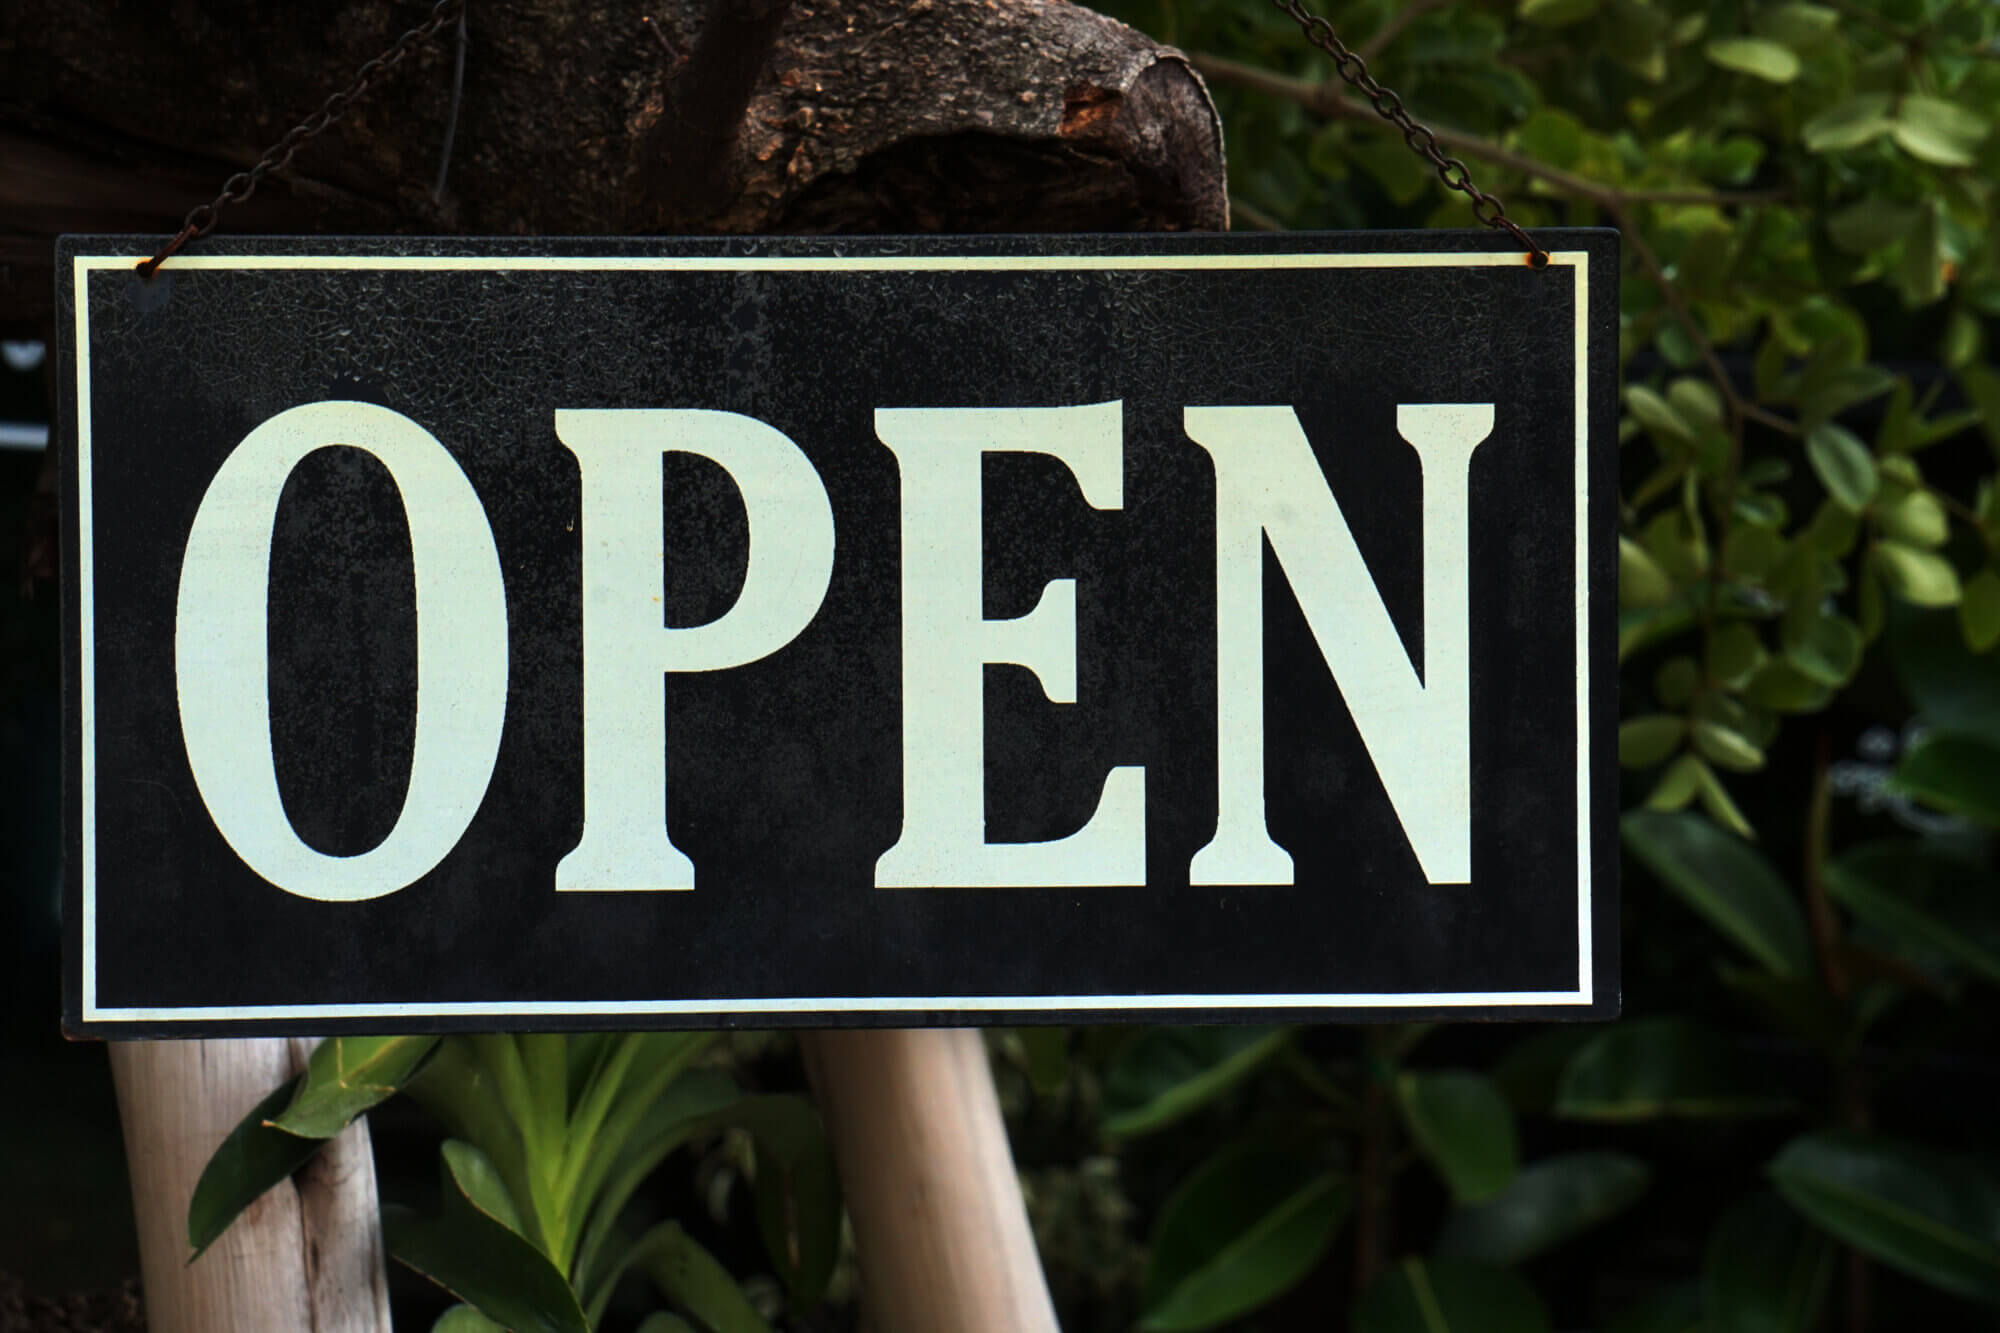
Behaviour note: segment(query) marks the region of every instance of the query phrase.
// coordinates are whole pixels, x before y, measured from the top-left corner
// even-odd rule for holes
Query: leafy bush
[[[1160,1030],[1084,1038],[1060,1079],[1049,1072],[1059,1038],[1004,1046],[1052,1092],[1019,1098],[1018,1131],[1030,1174],[1060,1170],[1064,1132],[1082,1136],[1151,1238],[1138,1290],[1094,1290],[1057,1250],[1044,1258],[1092,1328],[1322,1328],[1332,1307],[1357,1331],[1981,1327],[2000,1318],[2000,1174],[1988,1115],[2000,1078],[1989,1022],[2000,965],[2000,888],[1991,852],[2000,817],[2000,507],[1994,499],[2000,380],[1987,353],[2000,298],[1993,206],[2000,169],[2000,10],[1986,0],[1356,0],[1328,12],[1338,31],[1524,226],[1612,224],[1623,232],[1620,602],[1627,1018],[1605,1029]],[[1468,209],[1272,7],[1232,0],[1132,0],[1110,9],[1189,53],[1224,107],[1237,225],[1321,228],[1472,224]],[[1044,1193],[1036,1219],[1046,1235],[1073,1224]]]

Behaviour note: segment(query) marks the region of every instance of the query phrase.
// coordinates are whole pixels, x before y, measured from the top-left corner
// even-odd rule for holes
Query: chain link
[[[348,86],[328,98],[319,109],[273,144],[254,166],[227,179],[215,200],[197,206],[185,216],[180,231],[153,257],[136,265],[139,273],[149,279],[163,263],[190,242],[212,231],[222,207],[248,201],[266,176],[285,169],[302,146],[342,118],[352,104],[403,61],[418,46],[429,39],[462,12],[465,0],[437,0],[424,23],[403,33],[386,51],[361,66]]]
[[[1465,162],[1444,152],[1435,133],[1408,113],[1397,94],[1380,84],[1369,72],[1364,58],[1343,43],[1329,22],[1306,8],[1301,0],[1273,0],[1273,4],[1298,24],[1307,40],[1331,57],[1339,77],[1368,98],[1377,114],[1398,128],[1410,149],[1431,163],[1445,187],[1464,194],[1471,200],[1474,217],[1486,226],[1507,232],[1523,246],[1534,268],[1546,267],[1550,258],[1506,212],[1501,199],[1476,187]]]

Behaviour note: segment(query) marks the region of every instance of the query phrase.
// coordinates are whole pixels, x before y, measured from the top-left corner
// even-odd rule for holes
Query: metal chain
[[[189,211],[180,230],[155,256],[137,265],[138,273],[148,278],[183,246],[213,230],[221,207],[248,201],[264,178],[287,167],[298,149],[330,127],[377,81],[401,63],[413,49],[436,34],[462,11],[465,0],[437,0],[424,23],[403,33],[386,51],[362,65],[348,86],[327,99],[319,109],[273,144],[253,167],[229,178],[216,198]]]
[[[1507,232],[1524,247],[1534,268],[1546,267],[1550,258],[1506,212],[1501,200],[1475,186],[1465,161],[1445,154],[1435,133],[1410,115],[1396,93],[1380,84],[1369,72],[1365,60],[1344,44],[1326,19],[1309,11],[1300,0],[1273,0],[1274,5],[1298,23],[1306,39],[1333,59],[1338,76],[1367,97],[1378,114],[1399,129],[1410,149],[1430,162],[1446,187],[1470,197],[1474,216],[1484,225]]]

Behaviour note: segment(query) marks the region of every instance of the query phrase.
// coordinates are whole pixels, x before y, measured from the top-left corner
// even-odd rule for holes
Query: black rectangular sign
[[[1394,1016],[1604,1017],[1616,1011],[1614,651],[1616,236],[1550,230],[1544,270],[1490,234],[631,241],[337,239],[208,242],[146,281],[132,271],[151,239],[63,241],[68,1028],[94,1034]]]

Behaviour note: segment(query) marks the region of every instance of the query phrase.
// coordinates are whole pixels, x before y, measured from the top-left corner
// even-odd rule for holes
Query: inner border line
[[[88,275],[95,271],[136,266],[150,255],[78,255],[73,260],[77,425],[82,840],[82,1020],[92,1022],[457,1017],[913,1012],[977,1013],[1083,1010],[1295,1009],[1587,1006],[1593,1003],[1589,713],[1590,696],[1587,522],[1589,350],[1588,251],[1551,251],[1548,266],[1573,269],[1575,309],[1575,471],[1578,892],[1578,987],[1575,991],[898,997],[727,998],[671,1001],[491,1002],[100,1008],[96,1002],[94,622],[90,442]],[[1228,270],[1495,267],[1524,265],[1513,251],[1465,252],[994,256],[488,256],[191,255],[174,257],[172,268],[194,270],[614,271],[659,272]]]

